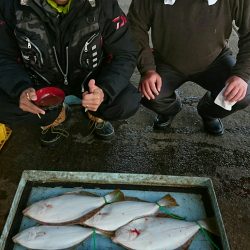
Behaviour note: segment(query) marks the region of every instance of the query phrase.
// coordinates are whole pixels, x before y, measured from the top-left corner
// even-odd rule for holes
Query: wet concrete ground
[[[250,224],[249,214],[250,178],[249,172],[250,160],[250,107],[244,110],[224,119],[225,133],[223,137],[214,137],[204,133],[201,121],[196,111],[196,106],[200,98],[206,92],[192,83],[187,83],[179,90],[184,105],[182,110],[175,119],[171,129],[166,132],[155,132],[152,128],[154,114],[142,107],[137,114],[129,119],[113,123],[117,135],[110,141],[100,141],[91,135],[87,136],[87,120],[83,118],[78,106],[73,107],[73,114],[69,124],[71,136],[62,144],[58,147],[53,149],[43,148],[38,144],[39,130],[27,128],[20,128],[14,131],[10,139],[0,153],[0,232],[4,224],[21,175],[23,170],[33,169],[40,170],[108,172],[137,173],[210,177],[213,182],[227,233],[232,249],[246,250],[250,248],[249,238]],[[132,83],[137,84],[139,80],[139,75],[136,71],[132,78]],[[233,33],[231,46],[236,52],[236,37]],[[121,5],[126,11],[129,1],[121,0]]]

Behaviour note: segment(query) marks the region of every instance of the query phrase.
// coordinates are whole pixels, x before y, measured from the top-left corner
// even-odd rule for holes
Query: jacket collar
[[[61,6],[57,4],[54,0],[46,0],[49,5],[55,10],[59,13],[61,13],[65,14],[69,13],[71,6],[72,0],[69,0],[67,4],[65,6]]]

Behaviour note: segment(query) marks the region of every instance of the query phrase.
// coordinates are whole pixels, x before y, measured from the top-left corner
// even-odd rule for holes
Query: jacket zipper
[[[89,50],[87,48],[90,43],[100,34],[98,33],[96,34],[95,34],[89,38],[86,42],[84,46],[84,51],[86,52]]]
[[[41,52],[37,45],[35,44],[31,41],[30,40],[28,37],[24,36],[20,37],[23,39],[27,42],[27,48],[29,49],[33,48],[31,47],[33,46],[39,54],[40,56],[42,66],[44,63],[43,57]],[[31,69],[41,78],[50,85],[51,85],[51,84],[47,78],[46,78],[33,68]]]
[[[84,53],[88,52],[88,45],[100,34],[98,33],[93,35],[85,42],[85,43],[81,51],[80,56],[80,65],[82,65],[81,60],[83,53],[86,52]]]
[[[68,85],[68,74],[69,64],[68,47],[66,47],[66,69],[65,73],[62,69],[60,64],[59,63],[59,62],[55,46],[53,46],[53,50],[56,62],[59,69],[64,78],[64,84],[67,85]]]
[[[85,42],[84,46],[81,51],[80,56],[80,65],[82,65],[81,60],[82,56],[84,52],[88,52],[88,45],[100,34],[98,33],[93,35]],[[85,90],[84,89],[85,80],[86,81],[89,76],[93,73],[93,70],[89,72],[86,76],[82,82],[81,87],[82,94]],[[97,65],[99,65],[101,60],[101,58],[97,63]]]
[[[33,48],[31,47],[33,46],[39,54],[41,61],[42,66],[44,63],[43,57],[41,52],[37,45],[32,42],[28,37],[23,37],[23,38],[27,43],[28,50],[29,49]]]

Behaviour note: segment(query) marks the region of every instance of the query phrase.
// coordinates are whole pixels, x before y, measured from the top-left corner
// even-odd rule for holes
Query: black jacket
[[[81,86],[83,82],[86,83],[91,76],[95,75],[96,82],[104,91],[107,100],[112,101],[128,84],[136,63],[137,52],[129,34],[127,21],[125,15],[119,7],[116,0],[98,0],[94,1],[82,0],[76,0],[72,1],[70,11],[67,15],[59,14],[48,5],[46,0],[42,1],[38,0],[1,0],[0,5],[0,89],[13,98],[18,97],[23,90],[36,84],[59,86],[65,90],[67,94],[74,93],[81,93]],[[91,5],[95,1],[95,5]]]

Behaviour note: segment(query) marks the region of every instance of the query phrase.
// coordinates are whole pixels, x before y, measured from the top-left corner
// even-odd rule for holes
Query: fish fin
[[[130,197],[126,196],[125,199],[125,201],[136,201],[143,202],[147,202],[147,201],[139,199],[140,198],[134,197],[132,197],[128,196]]]
[[[28,214],[24,213],[24,217],[25,215],[26,217],[31,219],[37,222],[42,225],[58,225],[55,223],[56,224],[52,223],[47,223],[39,220]],[[59,225],[61,225],[60,223]]]
[[[46,226],[64,226],[73,225],[77,225],[78,220],[70,221],[68,221],[60,223],[49,223],[37,220],[33,218],[32,219],[34,220],[40,224]],[[28,217],[30,218],[32,217]]]
[[[179,206],[175,199],[170,195],[168,195],[170,194],[166,195],[161,199],[158,201],[158,205],[162,206],[163,207],[172,207]]]
[[[75,224],[84,225],[84,222],[92,217],[101,210],[103,206],[98,208],[97,208],[84,215],[84,216],[78,219],[77,220]]]
[[[115,231],[109,231],[101,230],[97,228],[96,230],[96,234],[97,233],[101,235],[103,235],[108,238],[113,238],[115,234]]]
[[[37,222],[42,225],[47,226],[62,226],[73,225],[77,225],[79,224],[79,220],[82,219],[82,217],[79,219],[68,221],[63,222],[59,223],[50,223],[39,220],[36,220],[38,219],[32,217],[32,216],[27,215],[25,216]],[[84,214],[83,218],[84,216],[85,216]]]
[[[117,189],[108,194],[104,196],[105,202],[109,204],[110,203],[116,202],[119,201],[124,201],[125,198],[123,192],[121,190]]]
[[[155,217],[160,218],[173,218],[169,215],[161,212],[157,212],[155,215]]]
[[[198,221],[199,225],[204,229],[215,235],[220,236],[219,230],[217,225],[216,220],[215,218],[206,218],[208,219],[200,220]]]
[[[84,191],[71,191],[73,192],[68,192],[63,195],[73,195],[71,194],[86,196],[97,197],[101,197],[96,194],[90,192]]]

